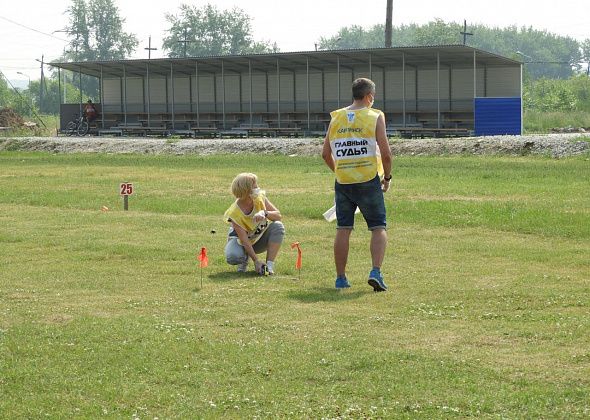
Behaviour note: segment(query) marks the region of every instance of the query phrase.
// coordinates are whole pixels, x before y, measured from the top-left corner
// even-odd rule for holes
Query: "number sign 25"
[[[134,191],[132,183],[121,183],[120,186],[120,195],[124,195],[122,196],[128,195],[132,195]]]

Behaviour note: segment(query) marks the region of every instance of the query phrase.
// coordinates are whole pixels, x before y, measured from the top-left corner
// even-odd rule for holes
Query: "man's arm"
[[[391,176],[392,156],[387,137],[385,125],[385,119],[384,114],[381,114],[377,120],[376,129],[376,138],[378,146],[380,151],[384,172],[384,178],[390,178]],[[384,192],[389,189],[389,181],[383,180],[382,183]]]
[[[335,170],[335,163],[332,154],[329,138],[330,127],[329,126],[324,140],[324,141],[322,153],[322,157],[328,167],[334,172]]]

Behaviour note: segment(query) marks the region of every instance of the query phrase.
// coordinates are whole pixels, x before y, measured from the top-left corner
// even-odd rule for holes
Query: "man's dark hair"
[[[354,80],[352,84],[352,92],[354,100],[360,100],[364,98],[367,94],[375,93],[375,84],[372,80],[365,78],[359,78]]]

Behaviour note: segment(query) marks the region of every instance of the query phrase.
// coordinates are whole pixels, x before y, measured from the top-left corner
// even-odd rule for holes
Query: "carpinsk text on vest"
[[[350,133],[361,133],[363,130],[363,128],[358,128],[348,127],[344,127],[346,128],[342,128],[338,129],[337,133],[339,134]]]

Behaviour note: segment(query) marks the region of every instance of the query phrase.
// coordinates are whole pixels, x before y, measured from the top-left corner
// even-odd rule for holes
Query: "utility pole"
[[[42,110],[43,102],[43,95],[44,75],[44,56],[43,54],[41,60],[36,59],[36,61],[40,62],[40,83],[39,102],[39,108],[40,112]]]
[[[385,47],[387,48],[391,48],[392,46],[392,16],[393,4],[393,0],[387,0],[386,16],[385,33]]]
[[[464,21],[464,27],[462,32],[459,33],[462,35],[463,35],[463,45],[466,45],[467,36],[473,36],[473,33],[469,32],[467,32],[467,26],[465,18]]]
[[[146,48],[144,48],[144,50],[148,50],[148,59],[151,59],[151,51],[154,51],[158,49],[156,48],[152,48],[151,45],[151,36],[149,36],[148,47]],[[186,55],[186,50],[185,52],[185,57]]]

